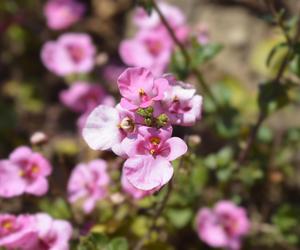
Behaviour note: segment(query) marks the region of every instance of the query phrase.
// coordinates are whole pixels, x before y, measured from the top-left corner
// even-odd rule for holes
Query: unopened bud
[[[200,144],[201,142],[201,137],[198,135],[190,135],[188,138],[188,144],[191,146],[196,146]]]
[[[39,145],[47,143],[48,139],[48,137],[45,133],[38,131],[31,135],[30,140],[31,144],[34,145]]]
[[[151,118],[145,118],[144,121],[147,126],[152,126],[152,125],[153,122]]]
[[[168,123],[169,119],[167,115],[166,114],[163,114],[159,115],[156,119],[156,123],[159,128],[163,127],[164,126]]]

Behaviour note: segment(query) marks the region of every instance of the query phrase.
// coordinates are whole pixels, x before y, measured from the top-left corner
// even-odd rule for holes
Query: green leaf
[[[274,56],[279,49],[286,47],[288,47],[288,44],[285,42],[281,42],[283,43],[280,43],[274,46],[271,50],[267,58],[266,63],[267,67],[270,67],[272,59],[274,58]]]
[[[191,220],[193,217],[193,213],[191,209],[187,208],[185,209],[168,209],[167,212],[167,216],[172,224],[177,228],[182,228],[188,224]]]
[[[189,68],[187,64],[185,59],[180,51],[176,51],[172,54],[171,59],[171,61],[169,65],[169,70],[174,74],[175,74],[178,79],[182,80],[186,79],[189,73]]]
[[[107,249],[110,250],[127,250],[129,249],[128,244],[126,239],[122,237],[118,237],[113,239],[112,240],[109,244]]]
[[[210,44],[202,45],[198,43],[194,43],[193,45],[193,49],[191,51],[191,58],[193,58],[192,63],[193,66],[198,66],[203,64],[213,59],[216,55],[220,53],[223,48],[223,46],[219,44]]]
[[[45,212],[49,214],[55,218],[62,219],[69,219],[71,218],[71,214],[70,209],[68,205],[65,200],[61,198],[57,198],[57,199],[53,201],[54,200],[45,199],[41,200],[39,204],[40,209]]]
[[[260,108],[264,113],[269,114],[282,108],[287,105],[290,101],[289,97],[288,92],[293,86],[292,84],[287,85],[287,84],[284,85],[280,84],[276,84],[273,82],[267,82],[269,83],[261,84],[259,90],[258,103]]]

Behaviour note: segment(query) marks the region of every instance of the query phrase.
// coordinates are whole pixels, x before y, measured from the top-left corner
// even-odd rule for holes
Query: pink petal
[[[186,153],[188,148],[187,147],[186,143],[180,138],[176,137],[173,137],[169,139],[164,143],[167,143],[169,145],[170,149],[169,155],[168,155],[167,159],[170,161],[172,161],[176,159]]]
[[[118,111],[114,108],[109,106],[100,105],[92,111],[88,117],[84,129],[83,127],[82,135],[87,144],[94,150],[106,150],[111,148],[115,143],[119,143],[121,140],[121,135],[118,127],[119,123],[119,115]]]
[[[160,157],[154,158],[151,156],[137,156],[129,159],[125,161],[123,170],[125,175],[130,183],[135,187],[139,189],[148,191],[162,186],[166,184],[172,177],[173,173],[173,168],[169,161],[165,159]]]

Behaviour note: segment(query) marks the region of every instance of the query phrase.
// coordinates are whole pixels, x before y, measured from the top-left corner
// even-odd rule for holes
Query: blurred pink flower
[[[126,137],[122,142],[122,147],[128,156],[130,158],[125,161],[123,170],[125,176],[132,185],[136,188],[147,191],[157,188],[159,188],[166,184],[171,178],[173,174],[173,168],[170,162],[185,154],[187,150],[187,146],[183,140],[177,137],[171,137],[172,133],[172,127],[170,127],[159,129],[142,126],[139,127],[136,135],[130,137]]]
[[[116,154],[120,156],[124,156],[124,153],[122,149],[120,144],[127,134],[131,134],[135,130],[134,120],[134,114],[129,111],[125,110],[118,105],[114,108],[109,106],[100,105],[92,111],[89,115],[84,126],[82,131],[82,135],[89,147],[95,150],[106,150],[111,149]]]
[[[173,49],[173,42],[170,37],[168,33],[165,29],[159,29],[153,30],[142,30],[137,33],[134,38],[128,39],[121,42],[119,49],[119,53],[124,63],[131,66],[145,67],[151,70],[153,74],[157,76],[162,74],[166,69],[169,63]]]
[[[212,210],[207,208],[203,208],[198,212],[196,221],[197,225],[198,233],[200,238],[211,247],[222,247],[227,248],[231,250],[236,250],[240,249],[241,242],[241,238],[247,234],[249,230],[250,226],[250,222],[246,214],[245,209],[237,206],[230,201],[219,201]]]
[[[86,73],[90,72],[93,68],[95,63],[95,57],[96,49],[89,35],[81,33],[67,33],[60,36],[57,41],[50,41],[45,44],[44,45],[41,52],[41,57],[42,61],[46,68],[55,74],[59,76],[64,76],[72,74],[81,73]]]
[[[175,80],[171,77],[167,77],[171,86],[165,94],[163,101],[163,107],[167,110],[166,114],[167,114],[169,118],[171,123],[175,125],[188,126],[192,126],[201,118],[202,104],[202,96],[196,94],[196,90],[193,86],[186,83],[179,82]]]
[[[130,110],[134,110],[140,107],[143,108],[147,107],[153,104],[154,101],[158,101],[163,99],[164,93],[168,88],[169,84],[167,80],[163,78],[154,78],[150,70],[140,67],[133,68],[129,68],[123,72],[120,76],[118,80],[118,84],[120,92],[122,97],[121,102],[121,106],[126,109]]]
[[[134,23],[139,27],[145,29],[149,29],[156,28],[161,25],[161,21],[159,16],[156,11],[152,11],[151,15],[149,16],[147,12],[142,8],[141,7],[136,9],[136,11],[134,15]],[[185,24],[186,20],[185,16],[184,15],[180,9],[176,6],[168,4],[163,2],[159,2],[158,5],[162,13],[173,28],[176,28],[180,26]]]
[[[89,112],[100,104],[111,106],[115,106],[115,101],[113,97],[107,94],[103,88],[98,84],[91,84],[84,82],[75,82],[66,90],[61,91],[60,95],[60,99],[63,104],[72,110],[76,112],[83,113]]]
[[[110,178],[107,172],[107,165],[105,161],[100,159],[98,160],[94,160],[86,164],[82,163],[78,164],[73,170],[68,183],[68,198],[71,203],[74,203],[82,199],[83,201],[83,209],[85,213],[90,213],[95,208],[96,202],[100,200],[105,198],[107,194],[107,187],[110,181]]]
[[[41,196],[45,194],[48,190],[48,182],[46,177],[51,174],[52,168],[50,164],[40,153],[34,152],[27,146],[20,146],[11,153],[9,157],[9,161],[0,161],[0,178],[1,182],[0,191],[0,196],[3,197],[8,198],[20,195],[24,193],[32,194],[37,196]]]
[[[41,213],[34,215],[22,215],[16,216],[8,214],[4,214],[0,215],[0,247],[4,247],[10,250],[16,249],[25,250],[68,250],[69,246],[68,242],[72,235],[72,227],[70,223],[66,221],[60,220],[55,220],[51,218],[48,214]]]
[[[58,30],[67,28],[73,24],[79,21],[83,15],[85,11],[85,6],[81,3],[75,0],[48,0],[44,7],[44,14],[47,20],[47,23],[48,27],[54,30]]]
[[[148,191],[146,191],[139,189],[136,188],[129,182],[124,174],[122,174],[121,181],[121,183],[123,191],[130,195],[132,198],[137,199],[135,200],[141,199],[152,194],[159,189],[155,189]]]
[[[16,249],[29,250],[33,250],[38,240],[38,235],[36,234],[35,221],[33,217],[28,215],[24,215],[16,216],[9,214],[0,214],[0,247],[4,247],[8,249]]]
[[[55,220],[47,214],[43,213],[39,213],[34,216],[36,220],[36,228],[39,239],[39,241],[35,249],[38,250],[69,250],[69,241],[72,236],[72,227],[70,223],[66,221],[62,220]]]

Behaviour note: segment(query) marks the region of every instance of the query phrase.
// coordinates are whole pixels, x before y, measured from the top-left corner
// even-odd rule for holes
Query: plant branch
[[[161,202],[157,205],[153,218],[151,226],[148,232],[144,237],[139,240],[134,248],[134,250],[141,250],[146,240],[150,238],[152,231],[154,231],[156,228],[157,221],[158,219],[161,215],[168,201],[173,188],[173,183],[172,179],[171,179],[167,187],[168,188],[166,194]]]
[[[155,0],[151,0],[152,5],[154,9],[160,17],[161,21],[167,30],[169,34],[174,42],[178,47],[185,60],[187,66],[189,67],[191,64],[191,58],[188,52],[185,47],[177,37],[173,29],[166,18],[165,17],[157,4]],[[196,67],[192,66],[191,71],[196,77],[201,86],[206,93],[215,105],[218,107],[218,104],[216,99],[210,89],[203,76],[202,72]]]
[[[286,33],[284,25],[283,21],[277,22],[278,26],[279,25],[283,31],[283,33],[287,34],[285,35],[287,42],[289,46],[288,50],[280,65],[276,75],[272,81],[275,84],[280,84],[280,81],[293,55],[294,49],[294,45],[298,40],[300,33],[300,23],[297,24],[297,30],[295,35],[293,39],[290,39],[287,33]],[[260,110],[257,120],[251,131],[249,136],[247,140],[245,148],[241,151],[238,157],[238,166],[242,165],[246,159],[255,140],[259,129],[262,124],[267,117],[267,113],[262,110]],[[272,15],[274,15],[278,16],[278,14],[272,4],[272,0],[266,0],[266,2],[270,7]]]

